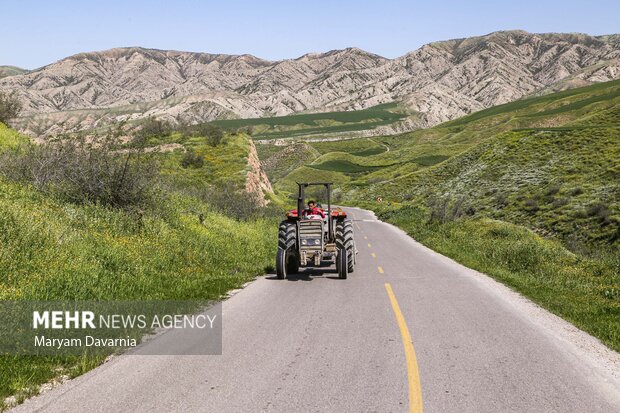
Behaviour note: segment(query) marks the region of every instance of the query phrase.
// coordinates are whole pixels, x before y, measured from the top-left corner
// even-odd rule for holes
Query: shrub
[[[555,195],[560,192],[561,186],[556,184],[551,186],[546,189],[545,194],[546,196],[551,197]]]
[[[201,189],[203,190],[194,189],[192,195],[203,201],[216,211],[236,220],[250,220],[262,217],[271,217],[277,215],[281,215],[282,210],[274,206],[263,207],[252,195],[240,189],[235,185],[231,183],[224,184]]]
[[[236,131],[237,134],[242,133],[252,136],[254,132],[254,128],[250,125],[250,126],[239,128]]]
[[[508,205],[508,199],[506,194],[502,192],[500,192],[495,195],[495,204],[500,208],[502,208]]]
[[[22,107],[20,102],[16,91],[9,93],[0,91],[0,122],[7,124],[9,120],[18,116],[21,111]]]
[[[224,133],[222,129],[212,124],[208,123],[202,123],[204,124],[190,125],[184,125],[178,129],[185,135],[195,137],[202,137],[206,138],[206,143],[214,147],[219,145],[224,137]]]
[[[524,206],[527,211],[531,212],[535,212],[539,210],[539,206],[538,201],[537,201],[534,199],[528,199],[524,202]]]
[[[610,217],[610,211],[607,205],[600,202],[598,202],[589,206],[586,211],[587,216],[592,217],[597,217],[603,223],[608,224],[611,222]]]
[[[579,195],[583,193],[583,189],[580,187],[575,187],[569,191],[569,193],[571,196],[575,196]]]
[[[183,156],[181,160],[181,166],[184,168],[201,168],[204,164],[204,157],[198,154],[192,150],[188,150]]]
[[[561,197],[553,200],[552,205],[553,208],[558,208],[567,205],[569,202],[570,201],[566,198]]]
[[[204,130],[203,136],[205,136],[208,144],[214,147],[219,145],[223,139],[224,135],[223,130],[218,127],[208,124],[206,124]]]
[[[172,127],[168,122],[151,117],[150,117],[142,123],[140,128],[136,135],[137,137],[144,138],[158,136],[164,136],[169,135],[172,131]]]
[[[453,202],[448,197],[438,198],[430,197],[427,202],[427,206],[430,212],[430,221],[444,223],[454,221],[466,215],[471,215],[475,214],[475,208],[465,205],[465,200],[462,196]]]
[[[158,168],[152,153],[148,154],[136,149],[122,149],[120,140],[109,138],[100,138],[92,140],[61,138],[59,140],[41,145],[30,144],[13,151],[5,152],[0,158],[0,173],[11,180],[31,184],[39,190],[65,198],[74,203],[92,203],[121,208],[146,205],[150,200],[158,177]]]

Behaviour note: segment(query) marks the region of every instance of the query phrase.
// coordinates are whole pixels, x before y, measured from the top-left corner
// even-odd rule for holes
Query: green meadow
[[[366,130],[371,130],[377,127],[391,124],[408,117],[395,103],[388,103],[361,110],[317,113],[306,113],[283,116],[243,119],[230,119],[214,121],[211,123],[227,130],[235,130],[243,128],[252,128],[254,139],[267,139],[288,138],[302,136],[306,137],[314,135],[319,135]]]

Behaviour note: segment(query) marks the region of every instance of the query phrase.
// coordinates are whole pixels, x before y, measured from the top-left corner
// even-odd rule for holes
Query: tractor
[[[356,251],[353,233],[353,224],[341,208],[332,208],[331,199],[332,183],[320,182],[313,182],[309,183],[297,183],[298,187],[297,208],[288,212],[285,219],[279,224],[279,232],[278,249],[276,257],[276,274],[278,279],[286,279],[288,275],[298,273],[300,267],[320,267],[326,264],[330,265],[335,263],[339,279],[346,279],[349,273],[354,272]],[[321,209],[325,217],[310,214],[305,207],[305,190],[310,186],[323,186],[326,192],[327,210]]]

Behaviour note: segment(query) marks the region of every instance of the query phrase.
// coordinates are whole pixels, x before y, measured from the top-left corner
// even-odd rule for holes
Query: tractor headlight
[[[302,246],[318,246],[321,244],[321,240],[320,239],[306,238],[305,238],[300,241]]]

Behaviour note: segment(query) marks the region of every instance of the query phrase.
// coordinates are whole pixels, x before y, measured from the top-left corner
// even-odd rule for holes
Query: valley
[[[0,300],[222,300],[227,322],[223,355],[185,360],[154,357],[139,361],[126,355],[38,356],[0,355],[0,412],[31,398],[16,409],[115,410],[165,409],[257,411],[350,410],[401,411],[408,400],[410,409],[422,410],[422,389],[427,407],[449,411],[458,396],[464,411],[497,411],[497,394],[518,411],[572,407],[605,412],[617,405],[620,340],[620,36],[570,33],[531,33],[514,29],[474,37],[432,42],[392,60],[354,47],[272,61],[246,54],[232,55],[128,47],[76,54],[34,70],[0,65],[0,92],[7,108],[17,99],[22,112],[5,110],[0,133]],[[347,280],[339,280],[333,267],[303,268],[282,280],[273,275],[280,222],[296,204],[297,182],[334,182],[331,201],[347,211],[358,264]],[[309,188],[305,195],[321,202],[322,193]],[[69,381],[38,398],[39,391]],[[414,342],[419,351],[420,365],[415,361]],[[201,341],[181,344],[200,348]]]

